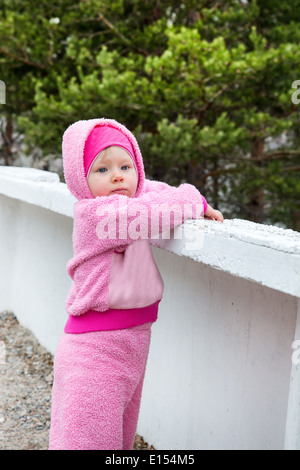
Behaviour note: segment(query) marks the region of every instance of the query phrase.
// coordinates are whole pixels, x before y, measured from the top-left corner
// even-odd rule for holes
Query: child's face
[[[95,160],[89,172],[87,181],[91,192],[94,197],[99,196],[109,196],[115,194],[122,194],[132,198],[135,194],[138,181],[137,175],[133,161],[129,154],[121,147],[113,146],[102,151]]]

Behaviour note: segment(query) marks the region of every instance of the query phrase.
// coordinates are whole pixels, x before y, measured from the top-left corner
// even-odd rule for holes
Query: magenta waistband
[[[154,322],[157,320],[159,301],[147,307],[131,309],[110,309],[104,312],[100,312],[91,310],[82,315],[78,316],[70,315],[65,326],[64,331],[66,333],[71,333],[75,334],[96,331],[102,331],[122,329],[133,327],[150,322]]]

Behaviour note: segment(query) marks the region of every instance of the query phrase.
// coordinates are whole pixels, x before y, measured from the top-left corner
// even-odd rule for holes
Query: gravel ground
[[[31,332],[20,325],[14,315],[9,312],[1,312],[0,317],[0,450],[47,450],[49,433],[51,400],[51,392],[53,377],[53,356],[41,346]],[[149,450],[154,448],[146,443],[141,436],[136,435],[134,450]]]

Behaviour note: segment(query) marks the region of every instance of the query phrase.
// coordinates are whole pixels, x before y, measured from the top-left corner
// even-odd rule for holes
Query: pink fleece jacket
[[[74,255],[67,265],[67,271],[73,281],[67,300],[67,312],[69,316],[65,329],[66,333],[80,333],[90,331],[121,329],[155,321],[157,317],[158,305],[163,295],[163,282],[153,257],[150,244],[154,240],[164,231],[181,224],[187,219],[203,216],[206,209],[206,201],[194,186],[187,184],[173,187],[161,182],[151,181],[145,178],[142,156],[137,141],[131,132],[123,125],[113,120],[103,118],[76,122],[67,129],[63,138],[63,156],[65,180],[71,192],[78,200],[74,209],[73,247]],[[89,189],[85,175],[84,161],[83,157],[86,139],[96,125],[113,127],[123,133],[129,140],[133,149],[138,178],[138,186],[134,197],[130,198],[121,194],[93,198]]]

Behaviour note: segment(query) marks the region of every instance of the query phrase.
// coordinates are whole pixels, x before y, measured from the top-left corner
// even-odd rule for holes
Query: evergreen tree
[[[222,210],[227,217],[238,217],[266,223],[278,223],[300,231],[300,193],[299,106],[294,99],[298,91],[291,85],[300,78],[300,0],[281,2],[277,0],[231,0],[222,2],[199,0],[168,1],[114,0],[95,0],[39,2],[4,0],[0,12],[0,77],[7,85],[7,105],[0,105],[6,128],[6,155],[11,157],[9,150],[12,134],[12,122],[25,136],[29,151],[38,146],[46,153],[60,155],[62,133],[69,124],[77,120],[104,116],[120,120],[134,132],[139,140],[144,157],[147,176],[174,184],[186,181],[196,185],[214,205]]]

